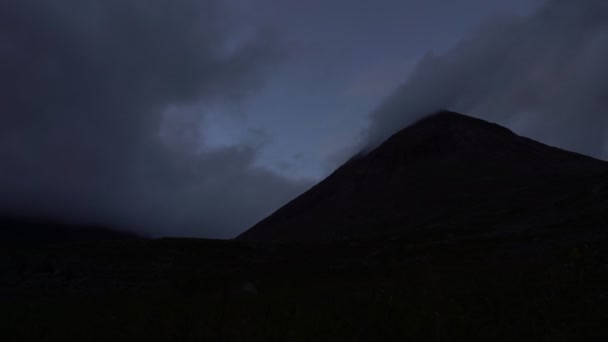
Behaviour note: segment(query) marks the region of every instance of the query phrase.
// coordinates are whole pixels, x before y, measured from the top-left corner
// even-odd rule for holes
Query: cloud
[[[251,166],[256,150],[247,146],[235,146],[202,153],[193,147],[197,145],[196,126],[202,118],[195,115],[185,121],[172,109],[201,104],[220,104],[242,100],[261,87],[266,74],[282,59],[281,47],[272,31],[238,27],[221,1],[209,0],[102,0],[5,0],[0,3],[0,158],[3,166],[0,172],[0,207],[3,211],[83,222],[122,225],[159,235],[231,236],[243,230],[309,185],[291,182],[267,171]]]
[[[506,125],[520,133],[553,145],[607,159],[608,107],[608,46],[608,4],[599,0],[570,1],[566,0],[554,0],[548,2],[533,14],[524,17],[503,15],[490,18],[469,36],[443,54],[435,55],[430,54],[422,58],[412,75],[372,114],[366,142],[367,148],[376,146],[398,130],[427,114],[441,108],[448,108]]]
[[[393,89],[402,82],[403,79],[408,76],[415,65],[415,59],[408,59],[395,65],[387,65],[379,66],[364,71],[357,75],[352,82],[348,86],[345,91],[346,97],[358,98],[362,97],[377,98]]]

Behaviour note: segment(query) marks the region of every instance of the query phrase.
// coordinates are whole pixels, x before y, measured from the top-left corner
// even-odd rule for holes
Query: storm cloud
[[[242,100],[262,86],[266,75],[282,58],[281,44],[271,30],[239,27],[224,2],[212,0],[102,0],[5,0],[0,3],[0,187],[0,206],[3,212],[80,222],[123,226],[148,235],[186,235],[226,237],[239,233],[309,186],[308,182],[294,182],[253,165],[257,149],[247,145],[211,150],[200,149],[199,125],[205,108]]]
[[[372,115],[365,145],[368,149],[377,145],[401,128],[430,113],[442,108],[454,110],[508,126],[517,132],[549,144],[601,158],[608,159],[608,36],[608,4],[599,0],[570,1],[566,0],[551,0],[529,16],[498,15],[488,19],[463,40],[442,54],[429,54],[422,58],[412,74]]]

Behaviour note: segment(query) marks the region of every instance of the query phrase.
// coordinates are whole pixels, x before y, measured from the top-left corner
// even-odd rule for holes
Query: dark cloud
[[[223,103],[243,99],[261,86],[264,76],[281,58],[280,45],[271,31],[239,28],[222,2],[211,0],[103,0],[5,0],[0,3],[0,158],[3,167],[0,172],[1,204],[3,210],[82,221],[125,225],[158,235],[232,236],[241,231],[305,188],[308,184],[297,184],[252,166],[256,151],[252,147],[240,146],[201,153],[196,149],[198,117],[180,122],[179,108],[202,103]]]
[[[377,145],[393,133],[422,116],[441,108],[457,110],[509,126],[518,132],[551,144],[602,158],[608,158],[607,134],[608,130],[608,39],[608,3],[598,0],[571,1],[567,0],[552,0],[530,16],[496,16],[489,19],[470,35],[445,53],[440,55],[428,55],[422,59],[408,81],[396,90],[372,116],[367,142],[368,147]]]

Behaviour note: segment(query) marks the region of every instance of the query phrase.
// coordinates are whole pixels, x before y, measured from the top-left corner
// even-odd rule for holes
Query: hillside
[[[442,111],[421,120],[397,133],[371,152],[351,159],[323,181],[241,235],[236,239],[251,241],[307,241],[374,237],[417,232],[443,236],[481,234],[494,235],[539,233],[554,229],[563,229],[573,219],[590,221],[585,229],[600,229],[608,220],[608,163],[585,156],[551,147],[518,135],[501,126],[453,112]]]
[[[513,341],[604,341],[608,335],[608,221],[608,170],[605,162],[533,142],[497,125],[455,113],[441,112],[402,130],[372,152],[351,159],[322,182],[234,240],[168,238],[153,240],[124,238],[113,241],[97,241],[120,237],[103,229],[98,236],[75,226],[12,223],[7,225],[26,244],[0,250],[0,340],[5,341]]]
[[[39,246],[78,242],[136,239],[141,238],[134,234],[99,226],[78,224],[68,224],[54,220],[47,220],[35,219],[6,215],[0,218],[0,246],[21,248],[25,246]]]

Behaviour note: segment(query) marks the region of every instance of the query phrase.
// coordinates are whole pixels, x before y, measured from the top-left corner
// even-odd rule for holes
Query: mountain
[[[0,246],[15,246],[19,247],[28,246],[40,246],[66,243],[91,241],[128,240],[141,238],[134,234],[99,226],[76,224],[68,224],[57,221],[35,219],[7,215],[0,217]]]
[[[507,236],[513,234],[543,235],[557,232],[579,234],[596,233],[608,224],[608,163],[579,154],[548,146],[516,134],[502,126],[450,111],[440,111],[421,120],[395,134],[373,151],[352,158],[324,180],[239,236],[236,240],[253,241],[306,241],[422,234],[443,237],[452,237],[462,235],[494,235]]]
[[[13,241],[41,243],[32,247],[0,248],[0,341],[50,340],[125,341],[141,340],[220,341],[278,340],[547,341],[603,341],[608,334],[608,233],[608,168],[605,162],[553,148],[519,136],[502,127],[455,113],[439,112],[399,132],[375,150],[355,156],[333,174],[235,240],[172,238],[49,244],[49,239],[107,240],[107,229],[94,237],[86,227],[27,220],[0,221],[0,243],[13,233]]]

